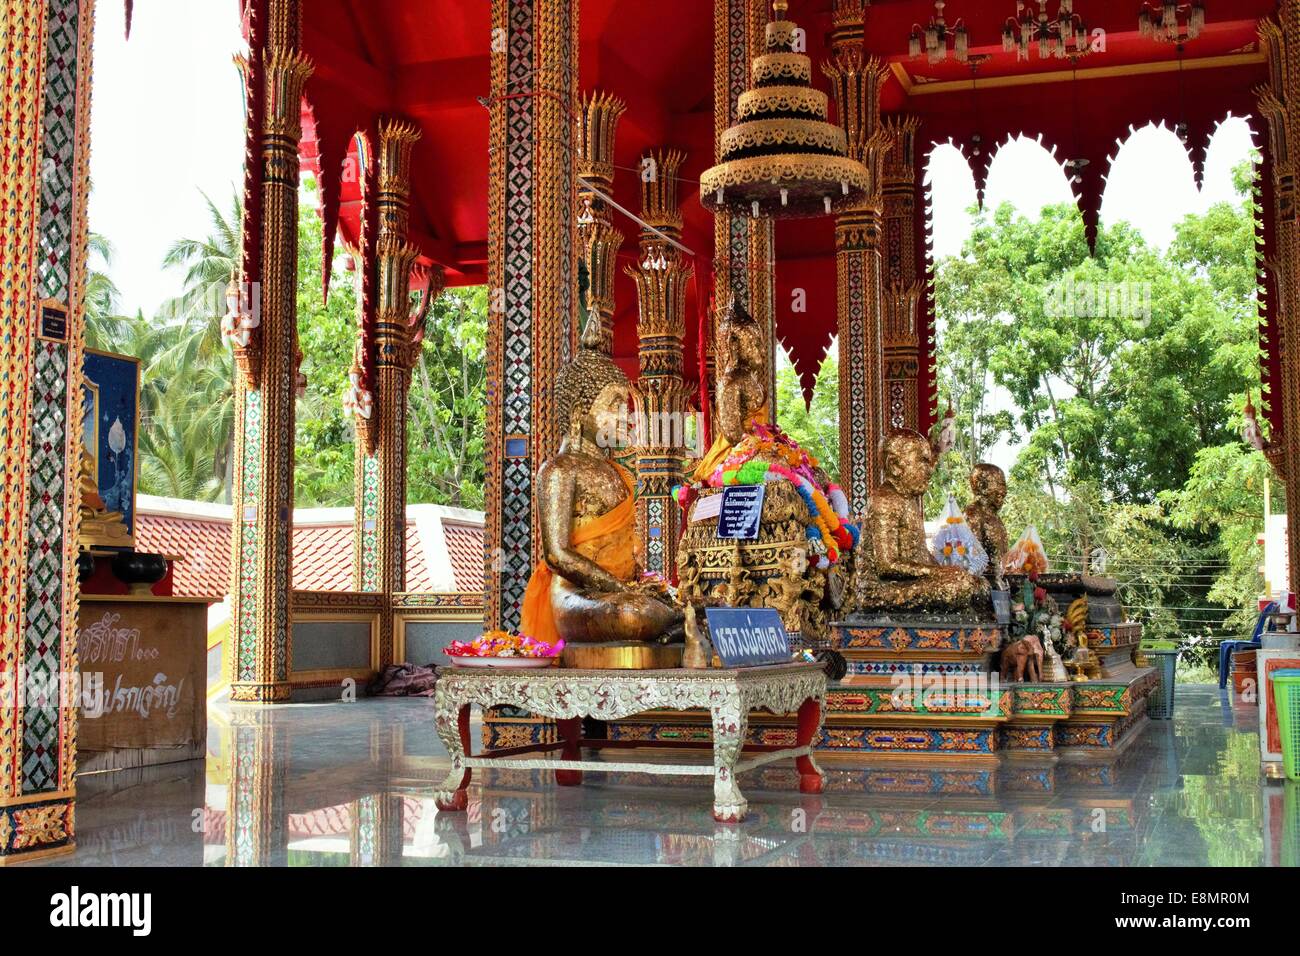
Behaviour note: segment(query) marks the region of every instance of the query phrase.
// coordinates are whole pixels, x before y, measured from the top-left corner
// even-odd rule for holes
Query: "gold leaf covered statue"
[[[1007,494],[1006,474],[998,466],[982,462],[973,467],[970,478],[970,484],[974,497],[972,502],[965,510],[965,516],[968,526],[988,555],[989,562],[985,574],[993,590],[1008,590],[1003,564],[1009,545],[1007,532],[999,513]]]
[[[767,332],[734,295],[715,331],[718,366],[715,412],[716,441],[693,471],[692,480],[700,499],[690,509],[678,553],[679,600],[697,607],[720,606],[777,609],[787,631],[809,641],[826,637],[827,610],[839,610],[843,588],[827,587],[832,575],[839,573],[833,562],[851,549],[846,502],[842,514],[832,514],[825,490],[831,485],[824,471],[799,445],[770,423],[768,384],[769,354]],[[764,492],[757,536],[745,541],[718,538],[718,503],[707,509],[708,499],[723,495],[727,485],[763,485]],[[822,607],[830,593],[832,609]]]
[[[732,446],[739,444],[749,433],[755,420],[767,421],[770,398],[766,394],[767,343],[764,329],[733,297],[725,318],[719,328],[718,342],[719,376],[715,411],[720,439]]]
[[[939,565],[927,547],[921,501],[929,485],[934,466],[930,442],[913,430],[899,429],[890,434],[883,443],[883,482],[871,499],[859,547],[857,570],[858,610],[863,612],[922,611],[970,612],[977,598],[988,596],[988,583],[960,567]]]
[[[568,644],[626,644],[630,642],[652,642],[681,634],[682,614],[657,587],[644,581],[635,559],[635,482],[630,473],[610,459],[608,446],[628,408],[631,393],[626,376],[606,354],[591,346],[586,337],[574,361],[563,369],[556,381],[557,414],[568,429],[558,452],[538,469],[536,493],[544,558],[535,568],[526,593],[521,622],[522,633],[549,643],[561,638]]]

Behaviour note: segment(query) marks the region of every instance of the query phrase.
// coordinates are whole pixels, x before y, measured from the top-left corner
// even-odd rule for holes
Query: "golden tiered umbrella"
[[[799,32],[795,23],[786,19],[788,0],[773,0],[774,19],[766,25],[766,52],[756,57],[751,66],[751,89],[738,97],[737,123],[726,130],[720,142],[721,162],[704,173],[701,179],[701,202],[712,211],[731,211],[756,217],[793,218],[824,216],[861,203],[869,188],[869,172],[862,163],[848,157],[845,131],[828,121],[828,95],[811,87],[811,57],[794,51]]]

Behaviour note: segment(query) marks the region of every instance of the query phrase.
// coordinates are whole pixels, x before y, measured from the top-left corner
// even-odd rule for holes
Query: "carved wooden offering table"
[[[811,754],[821,734],[827,679],[820,664],[793,663],[736,669],[623,671],[562,669],[522,670],[454,668],[440,677],[435,694],[436,728],[452,759],[452,770],[435,798],[439,810],[462,811],[468,807],[467,790],[473,768],[524,769],[554,769],[558,786],[580,786],[583,770],[677,775],[713,775],[715,821],[740,822],[748,806],[735,781],[736,774],[786,758],[794,758],[800,777],[800,792],[821,793],[822,775]],[[685,710],[701,708],[711,713],[713,742],[637,741],[582,738],[582,718],[615,721],[652,710]],[[476,704],[483,708],[511,705],[557,721],[561,740],[493,751],[490,755],[471,756],[470,707]],[[688,749],[713,748],[713,764],[582,760],[581,749],[665,748]],[[777,715],[797,714],[796,746],[745,745],[750,710],[765,710]],[[527,756],[561,750],[560,759]]]

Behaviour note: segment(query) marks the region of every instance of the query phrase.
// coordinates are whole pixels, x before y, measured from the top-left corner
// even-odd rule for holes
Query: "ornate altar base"
[[[1024,771],[1026,789],[1040,787],[1045,776],[1039,763],[1049,768],[1059,759],[1111,761],[1145,724],[1146,700],[1158,682],[1154,668],[1134,666],[1131,658],[1141,638],[1140,624],[1100,625],[1089,630],[1089,644],[1103,660],[1104,678],[1085,682],[1000,683],[989,669],[1002,632],[987,622],[933,626],[834,623],[830,645],[848,659],[848,675],[827,691],[825,724],[814,748],[822,754],[936,765],[989,766],[1008,760]],[[650,710],[633,719],[610,723],[608,738],[630,744],[637,742],[699,744],[711,741],[711,723],[707,712]],[[483,720],[483,745],[488,749],[556,741],[554,724],[527,716],[488,711]],[[749,721],[747,740],[754,745],[793,746],[796,727],[794,716],[754,714]]]

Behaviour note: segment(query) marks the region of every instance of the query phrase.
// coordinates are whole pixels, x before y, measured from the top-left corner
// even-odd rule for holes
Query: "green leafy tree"
[[[430,309],[420,358],[414,370],[410,403],[408,500],[477,509],[484,507],[485,463],[486,354],[488,289],[484,287],[446,290]]]
[[[1019,443],[1005,515],[1014,535],[1032,522],[1059,566],[1079,567],[1089,550],[1105,547],[1125,599],[1154,633],[1223,636],[1247,625],[1260,584],[1256,539],[1263,515],[1264,458],[1243,445],[1238,435],[1246,392],[1259,393],[1253,171],[1248,161],[1233,172],[1240,199],[1184,218],[1167,250],[1152,249],[1125,222],[1104,226],[1090,254],[1076,207],[1047,207],[1038,220],[1017,215],[1009,205],[980,215],[962,255],[940,261],[935,289],[941,328],[940,378],[958,416],[959,445],[940,462],[937,484],[965,498],[964,479],[970,464],[1005,436]],[[1004,388],[1011,401],[990,409],[991,385]]]
[[[838,481],[840,473],[839,452],[838,359],[836,346],[833,342],[818,372],[811,404],[805,404],[799,375],[782,347],[778,349],[776,386],[777,394],[777,421],[781,428],[818,461],[833,481]]]

